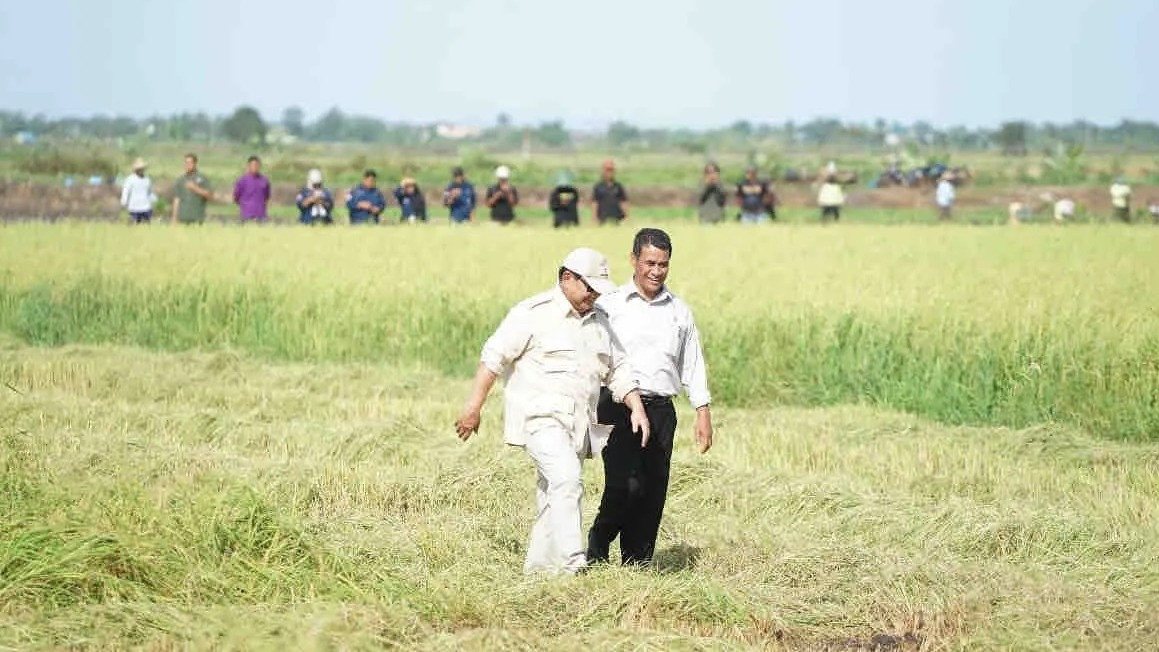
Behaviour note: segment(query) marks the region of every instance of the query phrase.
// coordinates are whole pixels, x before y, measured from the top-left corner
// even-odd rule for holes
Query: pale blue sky
[[[301,105],[310,119],[332,106],[393,121],[455,121],[486,125],[504,110],[520,123],[562,118],[569,126],[596,127],[618,118],[646,126],[716,126],[743,119],[759,122],[806,121],[813,118],[927,120],[937,125],[992,125],[1007,119],[1066,122],[1082,118],[1105,124],[1125,118],[1159,120],[1159,78],[1153,64],[1159,57],[1153,36],[1159,24],[1159,0],[841,0],[593,0],[565,3],[549,0],[337,0],[306,2],[299,0],[5,0],[0,5],[0,108],[64,115],[170,113],[188,110],[221,113],[248,102],[273,119],[289,104]]]

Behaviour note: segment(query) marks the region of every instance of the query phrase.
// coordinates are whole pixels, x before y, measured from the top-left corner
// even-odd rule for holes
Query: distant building
[[[442,124],[438,124],[435,129],[436,135],[442,138],[453,140],[459,140],[478,137],[483,131],[479,128],[460,125]]]

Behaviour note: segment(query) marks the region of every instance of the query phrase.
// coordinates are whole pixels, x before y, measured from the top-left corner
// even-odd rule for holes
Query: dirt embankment
[[[113,219],[120,215],[119,191],[116,187],[64,186],[29,183],[0,183],[0,219],[65,218]],[[1004,213],[1010,202],[1019,201],[1032,205],[1045,202],[1048,195],[1056,199],[1066,197],[1079,204],[1098,209],[1109,205],[1108,189],[1101,187],[1030,187],[980,188],[967,186],[958,190],[958,207],[989,207]],[[933,206],[933,189],[885,188],[880,189],[848,188],[848,206],[893,209],[929,208]],[[674,188],[629,186],[628,190],[633,206],[694,208],[696,190]],[[784,184],[775,188],[781,205],[792,207],[815,206],[816,191],[808,184]],[[527,207],[546,207],[549,188],[526,187],[520,189],[523,205]],[[298,187],[290,184],[275,184],[273,194],[274,204],[293,205]],[[1159,187],[1134,187],[1135,203],[1141,206],[1159,198]],[[217,204],[210,211],[213,215],[230,216],[235,212],[228,195],[219,191]],[[437,215],[442,198],[438,193],[427,191],[428,205]],[[166,193],[160,193],[167,204]],[[394,204],[388,192],[388,203]],[[337,200],[343,201],[339,190]]]

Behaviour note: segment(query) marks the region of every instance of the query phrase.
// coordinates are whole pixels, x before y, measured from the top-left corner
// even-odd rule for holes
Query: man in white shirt
[[[956,198],[956,194],[952,174],[948,171],[942,174],[937,185],[935,196],[936,202],[939,209],[939,220],[949,220],[952,215],[952,208]]]
[[[581,460],[598,451],[600,434],[608,432],[596,423],[601,384],[609,387],[617,405],[626,406],[629,432],[646,443],[649,439],[649,423],[624,351],[611,332],[607,314],[594,304],[601,293],[615,290],[606,259],[593,249],[580,248],[567,255],[558,271],[558,286],[521,302],[512,309],[483,347],[471,395],[455,425],[459,437],[465,441],[479,428],[481,408],[496,379],[502,376],[505,384],[505,442],[525,449],[537,468],[537,514],[524,567],[525,573],[576,573],[587,567],[581,521],[582,475]]]
[[[613,331],[623,345],[635,374],[650,426],[650,437],[644,440],[632,430],[628,412],[604,391],[599,406],[599,423],[611,423],[614,427],[604,452],[605,488],[599,511],[589,533],[587,554],[590,562],[607,562],[611,543],[619,535],[622,564],[648,566],[652,561],[668,486],[672,449],[677,420],[672,398],[684,391],[696,411],[695,432],[701,454],[712,446],[711,401],[699,335],[690,308],[667,289],[666,282],[672,250],[671,238],[660,229],[644,228],[636,234],[632,250],[633,280],[612,294],[600,298],[599,306],[607,311]]]
[[[136,224],[149,223],[152,216],[152,210],[156,197],[153,191],[151,179],[145,174],[146,164],[143,159],[137,158],[133,163],[133,173],[124,182],[121,197],[121,204],[129,213],[132,222]]]

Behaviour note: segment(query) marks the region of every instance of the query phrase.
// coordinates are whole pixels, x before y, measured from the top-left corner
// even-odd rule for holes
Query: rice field
[[[675,225],[672,288],[693,307],[706,345],[718,443],[706,457],[693,452],[689,411],[683,410],[657,569],[646,572],[607,568],[570,580],[532,582],[519,573],[534,500],[530,463],[500,443],[501,401],[489,400],[481,436],[461,445],[450,427],[465,396],[480,344],[513,302],[551,285],[559,261],[573,246],[592,245],[610,255],[614,276],[625,281],[632,229],[452,228],[329,229],[26,224],[0,230],[0,648],[188,649],[574,649],[584,647],[643,649],[1144,649],[1159,641],[1159,520],[1154,498],[1159,488],[1159,229],[1104,226],[1005,228],[853,225],[701,228]],[[585,524],[590,522],[602,480],[596,463],[586,467]]]

